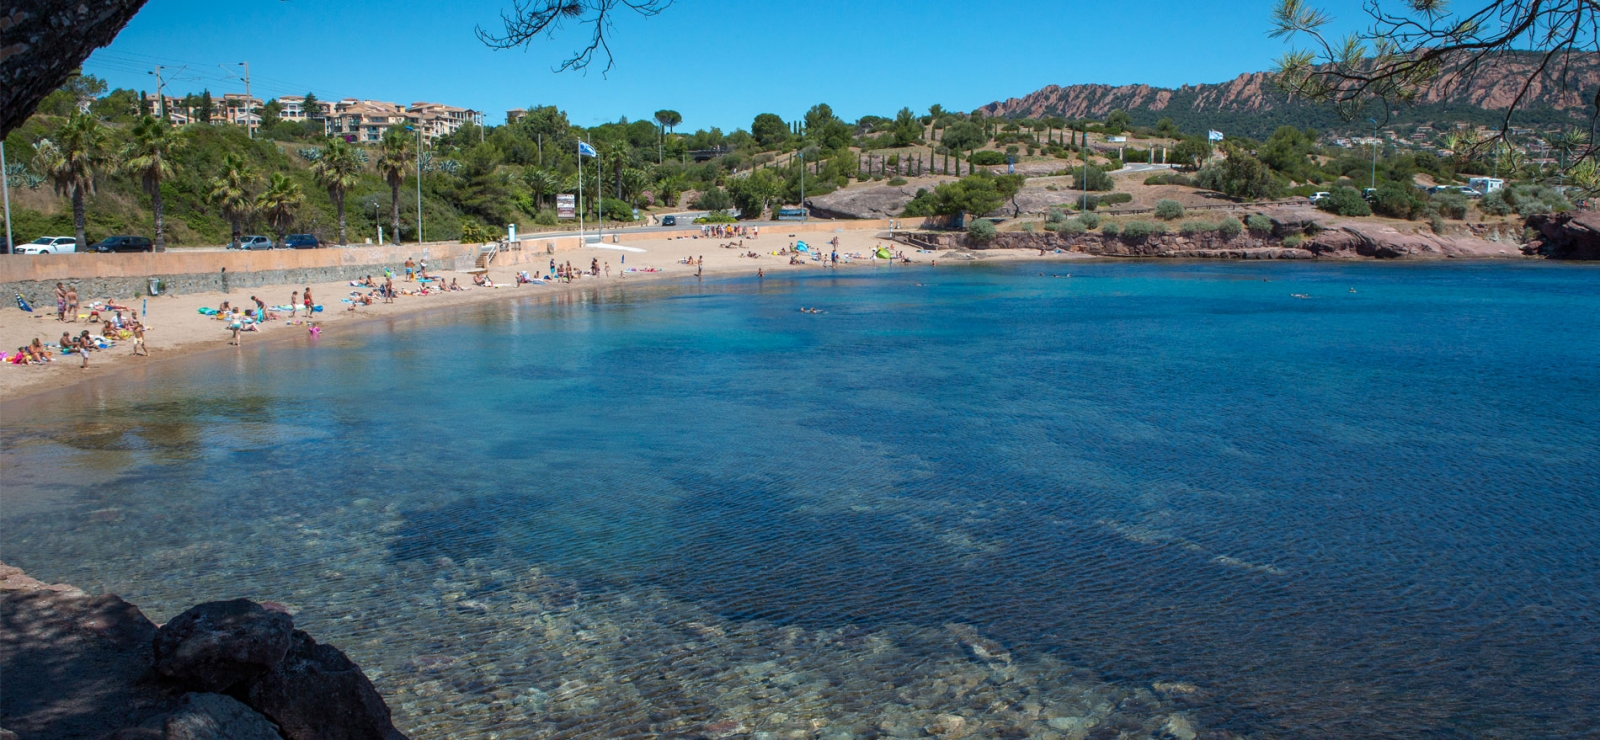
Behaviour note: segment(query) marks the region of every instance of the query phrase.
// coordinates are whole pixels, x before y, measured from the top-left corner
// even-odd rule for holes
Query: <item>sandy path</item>
[[[694,279],[697,267],[680,262],[686,257],[703,258],[705,277],[754,276],[760,270],[768,274],[824,269],[818,262],[792,267],[786,257],[771,255],[797,240],[774,228],[757,239],[744,241],[744,250],[721,248],[732,239],[663,239],[628,242],[622,245],[647,250],[641,253],[596,248],[562,251],[553,256],[561,262],[586,269],[594,258],[611,268],[610,277],[587,277],[565,284],[515,286],[515,274],[524,269],[535,275],[546,271],[548,260],[532,264],[492,267],[488,275],[500,288],[471,288],[471,274],[447,271],[438,272],[447,282],[453,278],[469,290],[422,296],[400,296],[393,305],[376,304],[351,310],[340,300],[356,289],[345,282],[314,283],[310,289],[325,310],[315,318],[324,336],[353,321],[491,301],[550,295],[613,284],[669,279]],[[91,354],[89,368],[82,369],[76,356],[59,357],[49,365],[0,365],[0,400],[8,401],[193,352],[230,348],[227,323],[198,314],[197,309],[229,301],[236,306],[252,307],[251,295],[258,296],[270,306],[288,304],[291,293],[307,286],[286,284],[231,291],[148,298],[147,337],[151,357],[131,356],[131,341],[120,342],[115,348]],[[63,330],[100,332],[100,324],[56,322],[52,306],[37,306],[34,314],[24,313],[12,303],[0,309],[0,347],[9,353],[37,337],[48,344],[58,340]],[[859,252],[865,255],[880,243],[902,252],[915,263],[926,265],[941,259],[942,254],[922,253],[876,238],[877,230],[800,234],[808,243],[823,245],[838,236],[840,253]],[[279,321],[263,324],[259,332],[245,334],[245,345],[307,331],[307,327]],[[1030,258],[1037,254],[1027,250],[988,250],[982,254],[985,261]],[[887,266],[884,260],[864,260],[840,265],[841,270]],[[396,285],[402,289],[418,287],[403,281],[403,270],[396,264]],[[622,268],[655,269],[660,272],[622,273]],[[745,250],[758,252],[759,258],[743,257]],[[1051,257],[1055,259],[1083,258],[1075,254]],[[137,306],[143,300],[118,297]]]

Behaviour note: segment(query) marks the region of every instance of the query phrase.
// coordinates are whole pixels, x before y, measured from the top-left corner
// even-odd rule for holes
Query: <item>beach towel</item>
[[[18,292],[16,295],[16,299],[19,309],[20,309],[26,312],[33,312],[33,310],[24,297]]]
[[[197,309],[198,314],[209,316],[216,316],[218,313],[217,309],[206,307],[201,307]]]

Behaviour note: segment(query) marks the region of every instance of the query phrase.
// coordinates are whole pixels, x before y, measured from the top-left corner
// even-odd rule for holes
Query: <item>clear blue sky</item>
[[[620,14],[610,38],[617,62],[609,75],[552,71],[586,36],[586,28],[570,26],[554,40],[542,39],[528,50],[492,51],[472,36],[476,23],[492,28],[511,0],[151,0],[112,44],[92,55],[84,68],[116,87],[154,90],[154,77],[147,73],[156,64],[188,68],[170,71],[169,93],[243,91],[217,64],[250,61],[253,93],[262,98],[312,91],[324,99],[356,97],[407,103],[426,100],[483,110],[490,124],[503,124],[505,109],[536,104],[558,104],[580,126],[649,116],[662,107],[676,109],[685,117],[680,129],[748,127],[756,113],[775,112],[788,121],[821,101],[849,120],[868,114],[891,115],[903,105],[920,112],[935,103],[963,111],[1052,84],[1086,83],[1176,85],[1224,81],[1241,73],[1268,69],[1286,46],[1266,36],[1271,0],[1247,0],[1235,3],[1155,0],[1133,3],[1033,0],[886,2],[824,0],[796,3],[723,0],[680,0],[657,18]],[[1360,20],[1359,0],[1330,0],[1322,4],[1347,23]]]

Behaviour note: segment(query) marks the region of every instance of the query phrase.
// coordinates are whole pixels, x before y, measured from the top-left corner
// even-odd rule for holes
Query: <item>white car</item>
[[[1331,198],[1331,192],[1321,191],[1323,192],[1317,192],[1308,197],[1311,204],[1315,204],[1319,203],[1326,199]]]
[[[76,253],[77,241],[75,237],[67,236],[45,236],[25,244],[17,245],[16,253],[21,254],[35,255],[44,254],[61,254]]]

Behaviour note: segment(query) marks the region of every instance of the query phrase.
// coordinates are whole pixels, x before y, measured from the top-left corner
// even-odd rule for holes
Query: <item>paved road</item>
[[[1164,164],[1129,163],[1119,170],[1111,174],[1145,172],[1171,169],[1174,165]]]

